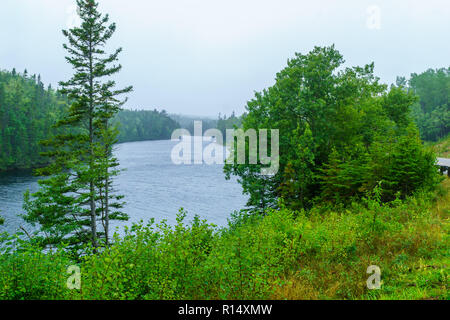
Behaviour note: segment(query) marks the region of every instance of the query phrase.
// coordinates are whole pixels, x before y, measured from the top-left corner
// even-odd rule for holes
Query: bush
[[[219,229],[196,217],[191,223],[185,223],[186,212],[180,211],[175,227],[151,221],[146,225],[140,223],[127,230],[122,238],[116,234],[111,247],[95,254],[91,251],[76,262],[69,259],[63,249],[44,253],[23,243],[13,251],[5,251],[0,258],[0,299],[318,299],[393,299],[446,298],[448,278],[447,268],[449,252],[448,222],[449,187],[447,179],[441,193],[423,191],[403,200],[398,198],[389,204],[382,204],[380,187],[373,194],[346,207],[315,206],[312,210],[295,212],[281,206],[280,210],[269,210],[265,216],[258,215],[236,214],[228,228]],[[366,269],[370,265],[378,265],[382,271],[382,289],[368,291]],[[81,290],[67,290],[67,266],[77,263],[81,269]]]
[[[66,287],[67,275],[66,271],[68,266],[72,264],[63,251],[59,250],[43,253],[40,248],[35,247],[22,244],[17,250],[4,252],[0,257],[0,300],[32,300],[43,299],[48,300],[69,298],[69,292]],[[9,238],[10,241],[18,241],[18,238],[13,239]]]

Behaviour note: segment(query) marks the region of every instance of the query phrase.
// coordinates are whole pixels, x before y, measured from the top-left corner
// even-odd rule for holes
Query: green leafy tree
[[[220,113],[217,123],[217,129],[221,131],[224,138],[225,136],[226,138],[226,130],[229,129],[240,128],[242,124],[242,120],[245,115],[243,115],[239,117],[236,116],[234,110],[229,118],[228,116],[228,119],[226,115],[222,116]]]
[[[410,107],[417,99],[415,95],[404,88],[401,83],[388,89],[373,73],[374,63],[361,67],[343,68],[344,58],[332,45],[331,47],[317,47],[306,55],[296,53],[295,58],[288,61],[287,67],[278,73],[273,86],[255,94],[255,98],[247,103],[247,114],[243,120],[242,126],[244,130],[279,129],[280,135],[279,151],[280,169],[276,175],[269,177],[257,175],[260,165],[244,164],[236,164],[226,165],[224,169],[228,177],[232,174],[238,176],[244,192],[251,196],[248,205],[261,211],[266,207],[276,207],[279,198],[283,198],[286,205],[293,208],[310,208],[316,199],[323,201],[345,201],[363,196],[368,190],[372,190],[384,175],[384,171],[375,168],[383,168],[383,158],[370,155],[374,144],[388,137],[393,137],[392,145],[381,143],[380,150],[395,149],[401,138],[409,133],[407,128],[411,126]],[[425,162],[421,168],[426,172],[427,178],[413,185],[407,193],[425,186],[433,180],[435,168],[431,162]],[[392,183],[392,192],[402,191],[401,183]],[[423,155],[418,151],[411,154],[418,162]],[[263,203],[259,200],[262,196],[267,200]]]
[[[450,104],[449,100],[450,94],[450,68],[435,69],[437,70],[430,69],[420,74],[412,73],[409,82],[409,89],[420,97],[419,101],[412,106],[412,114],[419,128],[422,139],[431,141],[435,141],[445,137],[450,133]]]
[[[66,133],[55,136],[44,143],[50,150],[44,154],[51,158],[51,165],[37,172],[50,178],[39,182],[41,188],[32,198],[26,194],[26,220],[33,223],[39,223],[45,236],[44,245],[64,241],[76,246],[90,241],[96,249],[102,236],[108,244],[109,221],[114,218],[127,219],[126,215],[116,212],[111,213],[111,208],[119,208],[121,203],[110,204],[111,199],[121,200],[121,197],[112,195],[112,179],[117,173],[117,161],[112,154],[112,148],[117,139],[117,129],[111,125],[111,121],[126,100],[119,100],[118,96],[130,92],[133,88],[115,89],[115,82],[109,78],[121,70],[121,65],[116,63],[122,48],[117,49],[111,54],[106,53],[105,46],[116,30],[115,23],[109,24],[109,17],[98,12],[98,3],[93,0],[78,0],[77,4],[82,24],[78,27],[62,31],[68,41],[64,46],[68,53],[66,59],[76,72],[71,79],[60,83],[63,92],[72,103],[66,115],[56,123],[58,127],[67,128]],[[103,223],[103,232],[98,230],[98,219]]]

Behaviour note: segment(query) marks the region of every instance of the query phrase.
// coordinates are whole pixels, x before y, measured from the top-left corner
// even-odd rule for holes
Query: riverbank
[[[112,222],[112,232],[118,226],[122,231],[124,227],[142,220],[146,221],[152,218],[159,222],[165,218],[171,226],[176,223],[176,214],[182,206],[188,213],[187,219],[191,220],[196,214],[219,226],[225,226],[231,212],[244,208],[249,197],[242,195],[242,187],[234,177],[230,180],[225,180],[222,165],[177,165],[172,162],[171,151],[179,142],[167,140],[133,142],[118,144],[115,149],[114,154],[120,162],[120,169],[124,170],[119,174],[114,184],[120,194],[124,195],[126,203],[123,209],[130,217],[130,222]],[[23,195],[29,188],[32,193],[38,191],[37,177],[33,176],[29,174],[6,174],[0,175],[0,214],[5,220],[5,224],[0,227],[0,233],[6,231],[13,234],[26,224],[18,215],[24,212],[23,207]]]
[[[369,199],[346,208],[316,207],[308,212],[294,212],[284,209],[267,212],[267,216],[235,216],[228,228],[218,229],[198,219],[189,224],[184,223],[185,214],[181,212],[174,227],[164,224],[138,225],[128,231],[124,237],[116,238],[113,247],[99,254],[88,254],[79,261],[73,261],[61,251],[45,254],[34,248],[27,248],[15,254],[3,254],[0,258],[0,299],[448,299],[449,228],[448,221],[450,206],[450,180],[446,179],[437,192],[420,194],[385,205]],[[67,269],[68,265],[77,265],[81,272],[81,289],[67,289]],[[379,289],[367,289],[367,268],[372,265],[378,266],[381,272]]]

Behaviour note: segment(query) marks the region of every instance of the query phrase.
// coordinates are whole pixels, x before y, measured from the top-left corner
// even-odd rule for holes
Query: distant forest
[[[38,154],[43,151],[43,147],[39,145],[39,141],[45,139],[50,136],[52,130],[52,126],[61,115],[67,110],[68,106],[66,99],[56,91],[49,86],[45,89],[40,76],[29,76],[26,70],[21,75],[14,70],[11,72],[0,71],[0,170],[19,169],[23,169],[41,166],[45,164],[45,159]]]
[[[155,109],[154,111],[142,110],[120,110],[115,119],[115,120],[119,129],[118,141],[119,143],[135,141],[156,140],[161,140],[170,139],[172,132],[181,126],[176,121],[169,117],[165,110],[159,111]]]
[[[181,128],[187,129],[191,134],[194,134],[194,121],[201,121],[202,125],[203,133],[209,129],[218,129],[221,131],[224,138],[226,137],[226,129],[232,129],[235,127],[241,127],[243,117],[245,117],[245,114],[241,116],[236,116],[234,110],[228,118],[227,115],[221,115],[219,112],[218,120],[214,119],[205,117],[191,116],[175,114],[171,114],[170,117],[179,123]]]
[[[44,151],[39,141],[49,137],[54,123],[69,108],[68,99],[50,86],[45,87],[39,75],[29,75],[27,71],[18,74],[15,69],[11,71],[0,71],[0,171],[19,169],[28,169],[45,165],[45,159],[39,155]],[[397,79],[397,86],[402,86],[418,95],[419,99],[411,108],[411,114],[420,131],[421,138],[426,141],[436,141],[450,134],[450,105],[449,101],[450,73],[450,68],[435,69],[430,69],[420,74],[412,74],[409,80],[403,77]],[[170,139],[172,131],[178,128],[184,128],[193,134],[194,120],[202,120],[203,131],[213,128],[219,129],[226,137],[226,130],[235,127],[240,127],[245,116],[236,116],[234,112],[229,116],[219,114],[218,120],[211,118],[169,114],[164,110],[160,111],[156,110],[151,111],[147,110],[121,110],[116,117],[115,121],[119,129],[118,143],[123,142]]]
[[[10,72],[0,70],[0,171],[37,168],[46,164],[46,159],[39,155],[45,149],[39,142],[49,137],[56,129],[52,127],[55,123],[70,108],[66,97],[50,86],[45,87],[39,75],[29,75],[26,69],[22,74],[14,70]],[[175,120],[171,119],[165,111],[122,110],[116,115],[115,122],[119,129],[118,143],[134,141],[170,139],[172,131],[181,126]]]
[[[428,141],[436,141],[445,137],[450,133],[450,104],[449,100],[450,88],[450,68],[443,68],[439,69],[430,69],[420,74],[413,73],[410,79],[407,83],[405,78],[398,78],[397,83],[405,86],[421,98],[412,106],[412,114],[419,129],[422,139]]]

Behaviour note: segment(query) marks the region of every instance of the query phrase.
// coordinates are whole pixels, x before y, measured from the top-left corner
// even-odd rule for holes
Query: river
[[[114,187],[125,197],[126,204],[123,210],[130,216],[130,220],[126,222],[116,222],[112,225],[121,229],[125,225],[130,225],[141,220],[147,221],[153,217],[157,222],[166,219],[169,224],[174,224],[179,209],[183,208],[188,212],[187,221],[191,220],[194,215],[198,215],[209,222],[221,226],[225,226],[230,215],[233,211],[243,209],[247,200],[246,196],[242,195],[242,188],[234,177],[227,181],[223,172],[223,165],[216,164],[212,165],[203,164],[199,165],[175,165],[171,159],[171,151],[176,142],[168,140],[124,143],[116,145],[114,152],[120,163],[120,168],[124,169],[116,179]],[[28,188],[32,192],[38,189],[37,177],[33,177],[30,172],[15,172],[0,175],[0,214],[5,220],[5,224],[0,227],[0,232],[5,231],[13,233],[21,226],[28,227],[19,216],[23,211],[23,194]]]

